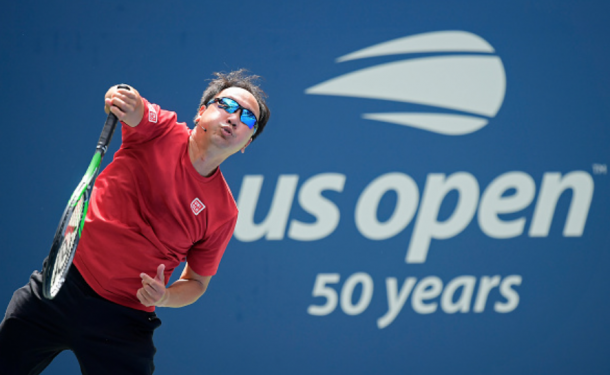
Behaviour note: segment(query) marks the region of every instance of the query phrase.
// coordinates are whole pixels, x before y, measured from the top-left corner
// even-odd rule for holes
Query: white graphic
[[[157,123],[158,119],[157,113],[152,105],[148,104],[149,114],[149,122],[153,123]]]
[[[239,214],[234,234],[235,238],[243,242],[256,241],[264,237],[268,241],[283,240],[285,236],[297,241],[315,241],[323,239],[334,233],[341,220],[352,215],[356,228],[368,240],[382,241],[398,236],[413,222],[413,230],[405,253],[405,262],[409,264],[426,263],[433,241],[447,240],[459,236],[473,221],[478,225],[482,233],[491,238],[508,239],[526,235],[530,237],[548,237],[552,222],[562,220],[556,209],[560,198],[566,190],[571,191],[571,202],[563,226],[563,237],[582,237],[592,202],[595,182],[589,173],[577,170],[564,174],[557,172],[545,172],[540,178],[542,183],[537,187],[534,178],[526,172],[514,171],[506,172],[496,177],[486,186],[482,186],[476,175],[463,171],[451,173],[429,173],[420,185],[410,175],[400,172],[391,172],[378,176],[367,185],[347,212],[323,194],[326,190],[342,194],[348,176],[338,173],[323,173],[312,176],[300,183],[298,174],[279,175],[272,200],[264,220],[255,223],[255,215],[265,177],[260,175],[246,175],[243,180],[238,199]],[[397,197],[393,213],[386,221],[379,221],[377,214],[382,197],[391,190]],[[458,192],[458,201],[453,211],[446,219],[439,216],[440,208],[450,192]],[[300,207],[315,218],[315,222],[303,222],[290,216],[296,198]],[[531,205],[533,209],[528,218],[522,211]],[[503,215],[520,213],[519,217],[507,218]],[[509,195],[504,194],[509,191],[514,191]]]
[[[195,198],[190,205],[192,210],[195,215],[197,215],[203,211],[204,210],[206,206],[198,199],[200,198]]]
[[[337,63],[364,58],[400,54],[440,52],[452,52],[448,55],[415,58],[377,65],[339,76],[306,89],[306,94],[344,96],[395,101],[431,106],[446,110],[451,110],[463,112],[459,114],[450,113],[424,112],[364,113],[362,118],[413,127],[445,135],[464,135],[481,129],[497,114],[503,102],[506,88],[506,77],[501,59],[495,55],[493,47],[479,36],[463,31],[440,31],[405,37],[379,44],[337,58]],[[463,52],[471,54],[456,54],[456,52]]]

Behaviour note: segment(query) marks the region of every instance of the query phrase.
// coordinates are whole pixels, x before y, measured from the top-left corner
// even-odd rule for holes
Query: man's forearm
[[[157,302],[156,306],[163,307],[170,307],[177,308],[186,306],[191,304],[198,300],[206,291],[206,288],[201,281],[190,279],[179,279],[166,289],[165,293],[161,299]]]

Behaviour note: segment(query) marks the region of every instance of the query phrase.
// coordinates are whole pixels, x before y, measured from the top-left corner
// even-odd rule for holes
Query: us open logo
[[[197,215],[203,211],[205,209],[205,205],[198,199],[200,198],[195,198],[191,203],[191,208],[194,214]]]
[[[465,31],[439,31],[400,38],[365,48],[338,58],[337,63],[353,60],[381,56],[421,53],[447,53],[443,55],[414,58],[369,67],[328,80],[305,90],[307,94],[342,96],[378,99],[430,106],[433,112],[412,112],[368,113],[362,114],[362,118],[418,128],[441,134],[454,136],[472,133],[484,127],[498,112],[503,102],[506,89],[506,77],[502,62],[491,45],[481,37]]]

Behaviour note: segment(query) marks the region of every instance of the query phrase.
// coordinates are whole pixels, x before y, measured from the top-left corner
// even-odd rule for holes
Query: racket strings
[[[82,196],[77,203],[63,232],[63,240],[57,254],[57,259],[54,265],[51,280],[51,293],[54,297],[59,290],[65,280],[68,270],[70,264],[74,255],[74,249],[77,243],[79,228],[81,224],[82,215],[84,210],[85,202],[84,196]]]

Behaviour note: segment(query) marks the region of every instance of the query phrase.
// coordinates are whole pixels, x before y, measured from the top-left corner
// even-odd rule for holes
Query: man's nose
[[[240,110],[238,110],[232,113],[228,113],[229,116],[228,117],[229,122],[234,126],[237,126],[241,120],[240,119]]]

